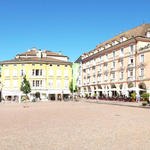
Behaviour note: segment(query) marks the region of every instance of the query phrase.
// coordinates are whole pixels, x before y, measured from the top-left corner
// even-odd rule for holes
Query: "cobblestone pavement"
[[[38,102],[40,103],[18,104],[0,104],[0,150],[150,150],[150,109],[142,109],[131,107],[123,107],[115,105],[106,105],[93,103],[77,102]]]

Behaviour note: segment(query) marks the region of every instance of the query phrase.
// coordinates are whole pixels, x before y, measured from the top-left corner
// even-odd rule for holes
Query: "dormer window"
[[[148,33],[147,31],[146,37],[150,38],[150,30]]]
[[[100,51],[104,50],[104,47],[100,47],[99,49]]]
[[[120,37],[120,42],[123,42],[128,39],[125,37]]]
[[[114,40],[113,42],[112,40],[112,46],[116,45],[117,43],[118,45],[118,41]]]
[[[105,47],[106,49],[110,47],[110,44],[106,44]]]

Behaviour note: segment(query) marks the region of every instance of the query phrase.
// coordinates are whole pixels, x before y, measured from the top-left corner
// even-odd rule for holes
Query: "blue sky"
[[[150,23],[150,1],[148,0],[136,1],[138,0],[126,0],[122,1],[118,0],[104,0],[106,1],[98,0],[12,0],[0,0],[0,61],[4,60],[11,59],[18,53],[24,52],[29,48],[36,47],[40,49],[46,49],[57,52],[62,51],[64,55],[70,56],[70,61],[74,61],[83,53],[93,49],[100,43],[122,32],[135,27],[144,23]]]

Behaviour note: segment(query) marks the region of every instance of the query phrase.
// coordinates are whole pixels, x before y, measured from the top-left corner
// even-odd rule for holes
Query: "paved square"
[[[118,106],[103,104],[92,104],[84,102],[41,102],[37,103],[28,104],[29,108],[23,108],[23,104],[0,104],[0,150],[150,150],[150,109],[134,108],[126,107],[122,106]]]

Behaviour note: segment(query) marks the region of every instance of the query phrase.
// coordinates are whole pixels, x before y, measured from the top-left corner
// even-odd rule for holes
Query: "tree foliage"
[[[31,89],[29,81],[26,79],[26,76],[24,76],[23,81],[21,85],[20,91],[21,90],[24,94],[28,95],[27,94],[31,92]]]
[[[71,81],[69,87],[69,88],[71,92],[71,93],[76,92],[77,92],[77,86],[75,86],[75,90],[73,86],[73,81]]]
[[[71,81],[69,87],[69,88],[72,94],[73,92],[73,81]]]

